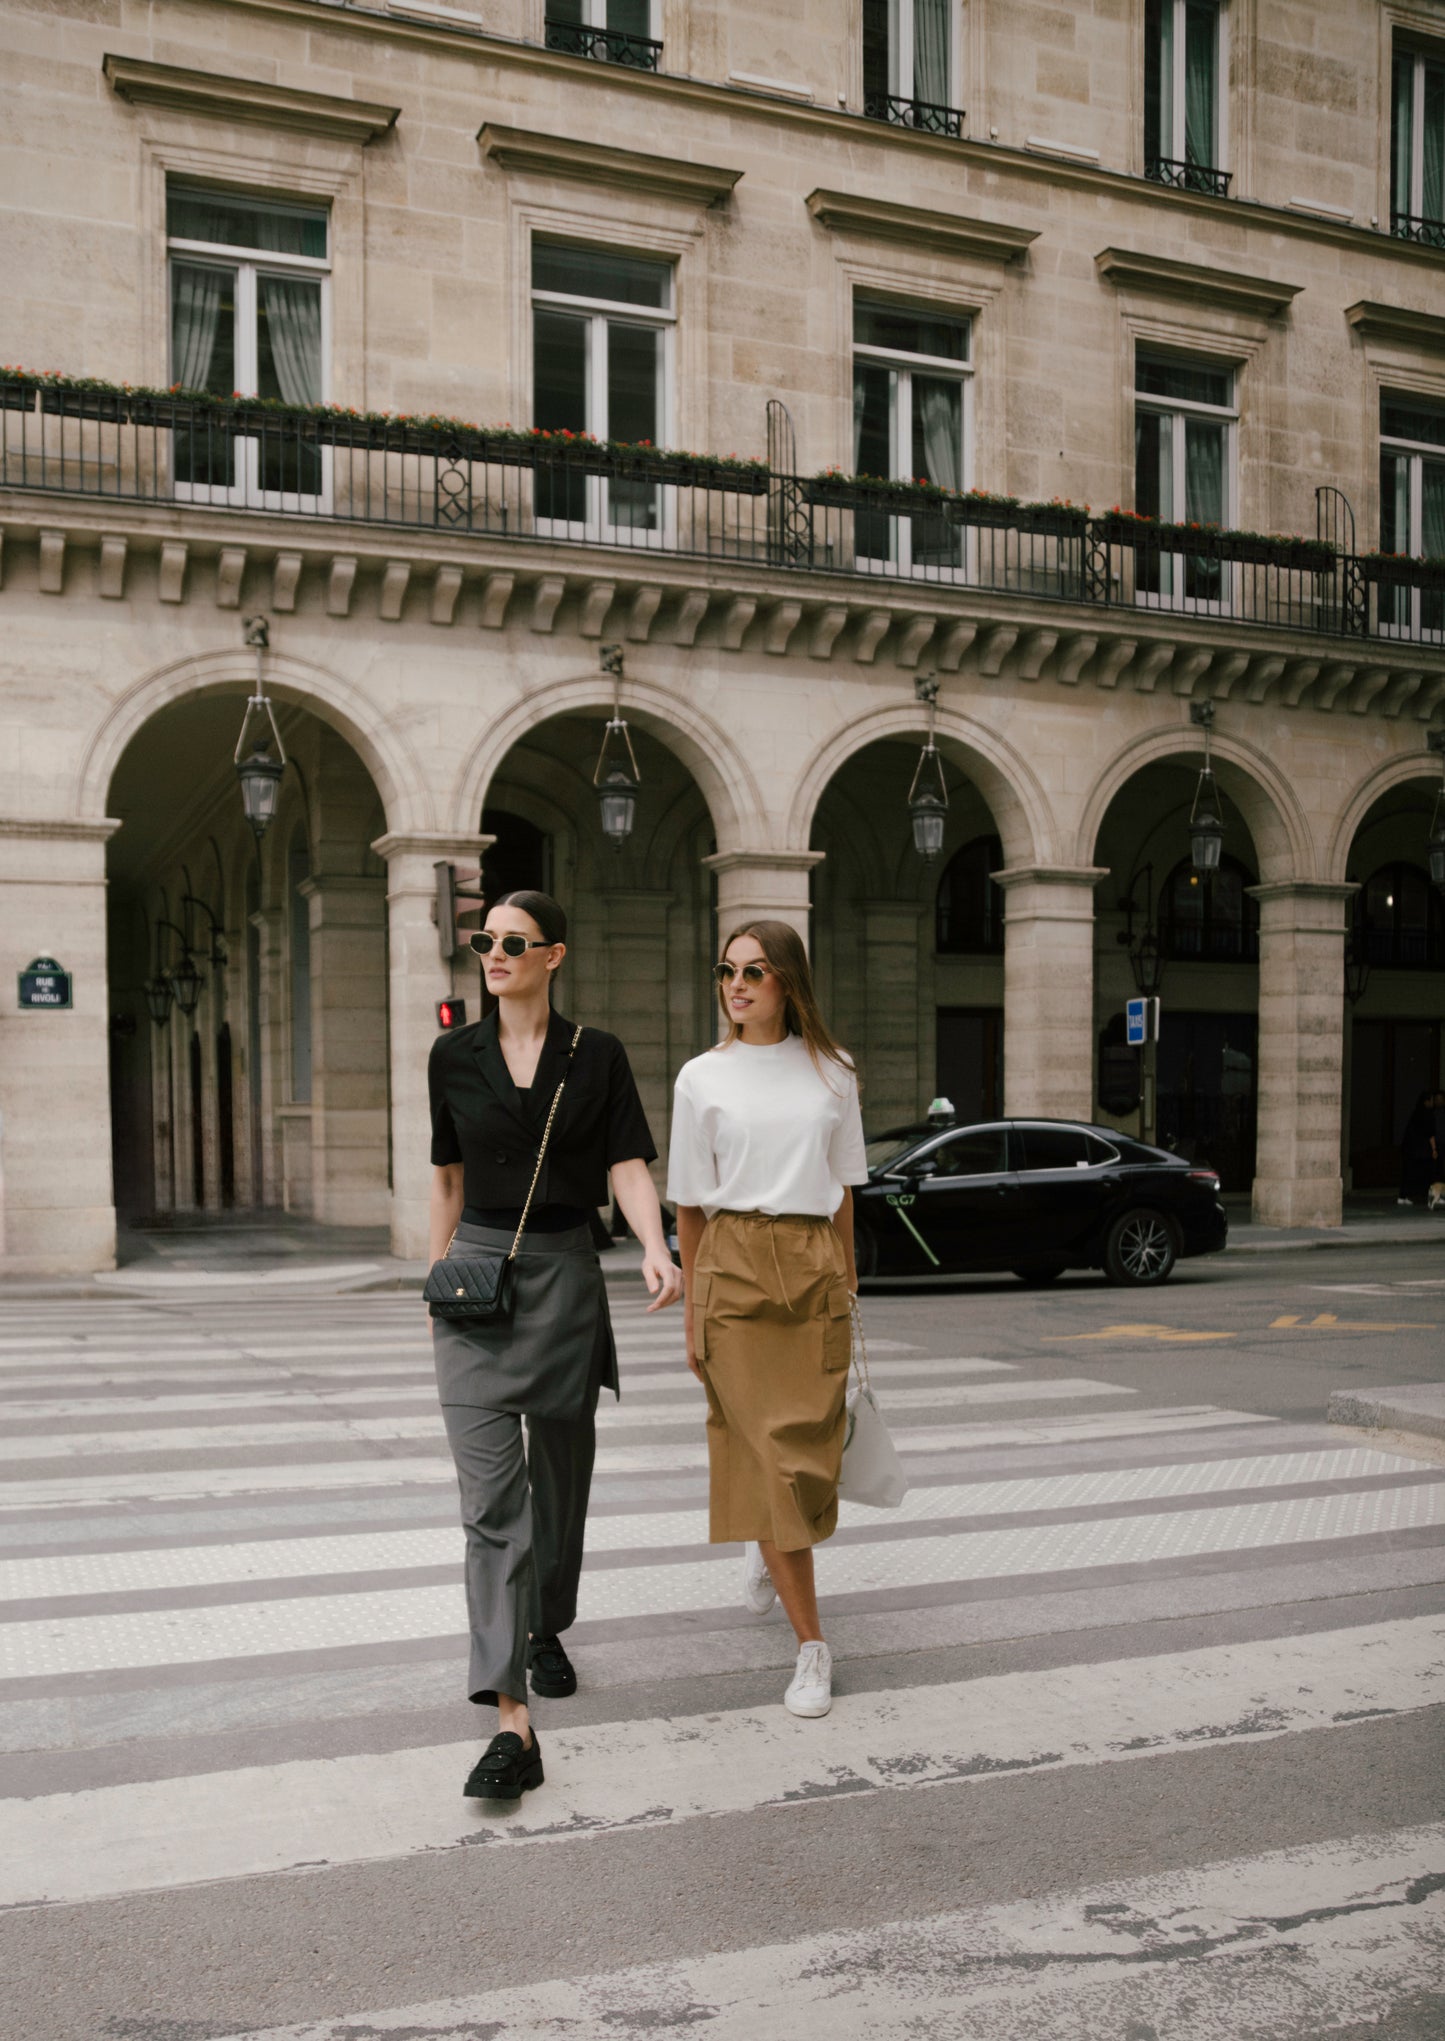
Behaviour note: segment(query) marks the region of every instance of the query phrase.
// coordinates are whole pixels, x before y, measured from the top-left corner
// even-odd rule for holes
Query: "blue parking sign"
[[[1128,1046],[1143,1047],[1147,1039],[1146,1000],[1141,997],[1129,999],[1126,1003],[1126,1038]]]

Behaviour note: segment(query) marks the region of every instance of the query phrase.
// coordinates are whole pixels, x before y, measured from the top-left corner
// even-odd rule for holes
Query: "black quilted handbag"
[[[551,1104],[531,1184],[511,1248],[505,1255],[493,1249],[459,1258],[451,1256],[455,1230],[446,1254],[430,1268],[422,1293],[432,1318],[460,1322],[483,1321],[507,1317],[513,1307],[515,1291],[515,1262],[535,1194],[557,1109],[567,1080],[565,1073]],[[568,1054],[568,1072],[583,1030],[578,1025]]]

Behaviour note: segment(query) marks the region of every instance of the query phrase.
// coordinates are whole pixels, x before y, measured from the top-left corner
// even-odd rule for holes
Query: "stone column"
[[[715,853],[701,860],[716,876],[718,933],[720,942],[737,924],[752,919],[778,919],[792,924],[807,945],[809,937],[809,874],[823,859],[823,852],[731,851]]]
[[[299,889],[310,905],[312,1088],[311,1111],[311,1212],[317,1220],[330,1225],[383,1225],[389,1222],[387,1091],[387,996],[385,948],[386,886],[382,876],[325,875],[305,880]]]
[[[427,1063],[435,1032],[435,1004],[455,991],[452,969],[441,960],[434,918],[436,862],[444,859],[474,869],[494,839],[485,835],[387,833],[371,846],[387,863],[387,940],[390,1008],[391,1244],[393,1255],[414,1260],[426,1258],[431,1169]],[[477,999],[475,974],[468,972],[470,1000]],[[479,1018],[479,1009],[469,1005],[469,1019]]]
[[[885,1126],[922,1119],[933,1093],[931,1071],[924,1075],[920,1069],[921,1024],[919,973],[919,922],[926,909],[917,902],[886,899],[861,901],[864,1011],[866,1016],[862,1064],[868,1125]]]
[[[1005,892],[1004,1111],[1010,1116],[1041,1116],[1090,1120],[1093,1116],[1093,1056],[1094,888],[1108,868],[1038,867],[1011,868],[992,875]]]
[[[284,1208],[284,1147],[280,1116],[287,1093],[285,1078],[285,1017],[284,912],[280,906],[262,906],[248,917],[256,933],[257,1008],[259,1119],[252,1152],[259,1157],[259,1171],[253,1170],[252,1204],[257,1207]],[[248,1054],[250,1018],[247,1010]]]
[[[1340,1156],[1344,1037],[1343,963],[1346,903],[1356,889],[1346,884],[1280,882],[1249,889],[1260,902],[1258,1133],[1252,1216],[1263,1225],[1305,1227],[1338,1227],[1343,1212]]]
[[[105,844],[119,823],[0,819],[0,1089],[0,1274],[85,1274],[115,1264],[115,1234],[110,1127]],[[20,1010],[16,1002],[16,975],[41,956],[52,958],[72,975],[73,1007],[69,1010]]]

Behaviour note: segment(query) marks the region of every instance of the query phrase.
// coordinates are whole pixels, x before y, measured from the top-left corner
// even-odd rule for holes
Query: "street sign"
[[[18,977],[18,1005],[23,1010],[69,1010],[72,1006],[72,977],[54,958],[38,957]]]
[[[1126,1000],[1126,1040],[1129,1047],[1140,1048],[1158,1041],[1160,1030],[1160,1001],[1157,997],[1147,998],[1140,997]]]

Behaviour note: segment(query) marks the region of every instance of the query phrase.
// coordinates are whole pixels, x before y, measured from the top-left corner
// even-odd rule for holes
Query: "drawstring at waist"
[[[790,1316],[796,1316],[796,1310],[787,1287],[777,1247],[777,1228],[780,1224],[814,1226],[831,1225],[831,1220],[821,1215],[809,1214],[773,1214],[756,1211],[744,1212],[718,1212],[715,1217],[727,1217],[767,1227],[771,1253],[781,1298]]]

